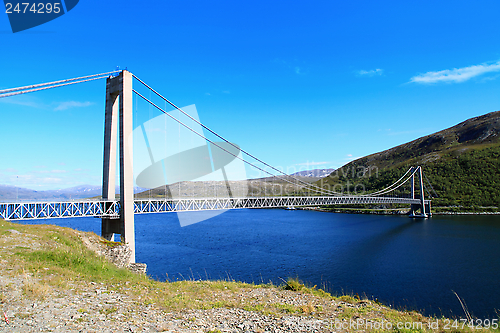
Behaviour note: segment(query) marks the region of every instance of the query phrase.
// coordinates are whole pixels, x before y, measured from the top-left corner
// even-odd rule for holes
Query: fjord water
[[[405,216],[392,216],[341,214],[299,210],[293,211],[278,209],[231,210],[206,221],[181,228],[175,213],[136,215],[136,260],[148,264],[148,274],[157,280],[200,279],[228,279],[248,282],[280,284],[289,277],[296,277],[311,285],[316,285],[334,294],[350,293],[378,300],[389,305],[419,310],[427,314],[465,317],[454,291],[462,298],[471,313],[479,318],[499,318],[495,310],[500,308],[500,215],[435,216],[429,219],[411,219]],[[48,222],[85,231],[100,232],[100,220],[89,218],[53,219]]]

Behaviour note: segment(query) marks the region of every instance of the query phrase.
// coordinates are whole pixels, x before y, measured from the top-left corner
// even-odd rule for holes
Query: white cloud
[[[19,96],[14,96],[6,98],[2,98],[0,99],[0,103],[3,103],[17,105],[25,106],[33,108],[42,109],[46,108],[46,106],[35,98],[28,96],[21,95]]]
[[[62,183],[63,179],[59,178],[51,177],[44,177],[46,178],[42,178],[38,181],[40,181],[44,184],[57,184]]]
[[[79,107],[86,107],[92,105],[93,103],[88,101],[86,102],[70,101],[66,101],[68,102],[60,102],[58,106],[53,110],[57,111],[61,111],[66,110],[70,108]]]
[[[432,72],[427,72],[423,74],[420,74],[411,78],[410,82],[425,84],[442,82],[457,83],[463,82],[480,75],[492,72],[500,71],[500,61],[492,64],[483,64],[466,67],[450,69]]]
[[[8,185],[39,190],[51,190],[70,187],[87,183],[88,184],[99,184],[101,181],[101,174],[91,172],[88,169],[80,168],[79,171],[73,170],[54,169],[43,170],[45,169],[33,170],[26,173],[6,173],[2,175],[2,170],[0,170],[0,184],[4,184]]]
[[[486,82],[495,80],[500,77],[500,74],[495,74],[497,75],[488,76],[481,79],[480,82]]]
[[[384,70],[382,69],[376,68],[378,69],[371,70],[365,71],[367,70],[362,70],[356,71],[357,76],[363,76],[372,77],[377,75],[379,76],[383,74]]]
[[[34,177],[32,176],[34,175],[24,174],[23,175],[19,175],[14,178],[15,177],[11,177],[11,179],[14,179],[21,183],[26,182],[31,182]]]

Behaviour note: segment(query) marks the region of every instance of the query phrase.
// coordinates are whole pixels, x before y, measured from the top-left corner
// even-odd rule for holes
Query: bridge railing
[[[344,197],[320,196],[298,197],[253,197],[231,198],[195,198],[173,199],[135,199],[134,204],[134,214],[160,213],[169,212],[214,210],[253,208],[266,208],[335,205],[358,204],[420,204],[420,199],[402,198],[348,196]],[[118,218],[120,213],[120,201],[86,201],[48,202],[32,202],[0,203],[0,218],[7,220],[22,220],[56,218],[85,217],[103,217]]]
[[[119,216],[119,202],[115,201],[87,201],[47,202],[28,202],[6,203],[0,203],[0,217],[6,220],[23,220],[32,219],[55,218],[64,218],[89,216],[100,217],[108,217]]]

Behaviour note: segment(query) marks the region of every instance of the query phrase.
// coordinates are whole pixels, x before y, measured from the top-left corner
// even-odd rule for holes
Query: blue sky
[[[6,13],[0,14],[0,36],[2,48],[0,67],[0,89],[20,86],[110,71],[117,66],[125,67],[180,106],[195,104],[202,122],[265,161],[286,171],[339,167],[355,158],[378,152],[454,125],[466,119],[500,109],[500,32],[497,21],[500,5],[499,1],[422,1],[411,3],[400,1],[294,1],[178,1],[105,1],[81,0],[72,11],[55,20],[29,30],[12,34]],[[0,183],[42,190],[101,183],[105,87],[105,80],[93,82],[0,100],[0,138],[2,147],[0,161]],[[146,109],[146,117],[160,114]]]

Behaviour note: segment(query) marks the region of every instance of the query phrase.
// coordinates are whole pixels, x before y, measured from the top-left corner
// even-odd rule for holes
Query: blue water
[[[289,211],[278,209],[256,210],[233,210],[203,222],[181,228],[175,213],[136,215],[136,261],[148,263],[148,274],[159,280],[196,279],[227,279],[258,283],[270,281],[278,285],[289,277],[298,277],[309,284],[321,287],[335,294],[352,293],[378,300],[393,306],[415,309],[428,314],[465,317],[453,290],[464,300],[470,312],[479,318],[499,318],[494,309],[500,309],[500,216],[436,216],[427,220],[413,220],[405,216],[389,216],[340,214],[309,211]],[[100,220],[91,218],[44,220],[51,223],[100,234]]]

